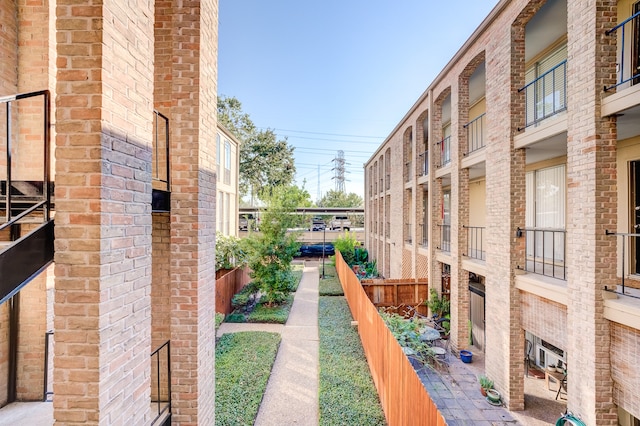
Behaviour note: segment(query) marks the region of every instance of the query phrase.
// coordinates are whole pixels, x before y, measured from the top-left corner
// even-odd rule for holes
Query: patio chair
[[[527,378],[529,375],[529,368],[531,364],[531,353],[533,346],[531,341],[527,339],[525,341],[525,375]]]
[[[449,364],[449,349],[450,339],[446,338],[445,340],[441,338],[434,342],[434,344],[432,348],[434,351],[436,359],[441,362],[448,366]]]

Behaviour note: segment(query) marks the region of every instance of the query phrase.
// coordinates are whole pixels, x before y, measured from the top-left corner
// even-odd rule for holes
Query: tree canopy
[[[249,196],[253,200],[256,196],[260,197],[264,189],[280,186],[289,186],[293,181],[295,173],[295,167],[293,153],[295,148],[288,144],[287,139],[278,140],[276,134],[272,129],[258,130],[248,114],[242,111],[242,103],[234,97],[219,96],[218,101],[218,119],[220,123],[238,138],[241,143],[240,152],[239,187],[241,197]]]
[[[363,202],[362,198],[358,195],[354,193],[347,193],[340,191],[330,190],[319,200],[317,202],[318,207],[363,207]]]

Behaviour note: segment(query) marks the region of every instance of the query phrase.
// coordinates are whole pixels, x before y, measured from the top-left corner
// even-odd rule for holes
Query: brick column
[[[603,34],[616,24],[617,12],[616,1],[585,1],[570,1],[568,8],[568,76],[567,215],[568,318],[568,346],[567,350],[569,374],[568,387],[568,409],[582,417],[586,424],[617,425],[616,409],[613,400],[613,382],[609,371],[611,343],[609,322],[603,316],[603,287],[615,285],[617,255],[615,238],[605,235],[605,230],[616,230],[617,197],[616,188],[616,118],[601,118],[601,102],[604,86],[614,84],[616,60],[615,38]]]
[[[150,424],[150,381],[151,177],[153,42],[153,11],[148,3],[132,3],[119,0],[108,0],[95,3],[58,2],[57,7],[57,57],[56,142],[56,185],[55,296],[54,417],[57,424]]]
[[[462,169],[461,164],[467,145],[467,133],[464,125],[468,122],[469,108],[469,73],[466,69],[457,80],[457,84],[452,89],[452,157],[451,196],[452,220],[451,227],[452,253],[453,263],[451,267],[451,342],[454,349],[459,350],[468,347],[469,325],[469,307],[468,272],[462,268],[462,261],[467,253],[467,231],[463,226],[468,225],[469,211],[469,199],[468,195],[469,181],[469,169]]]
[[[524,410],[524,340],[521,322],[520,292],[515,288],[515,271],[524,265],[524,239],[516,236],[517,227],[524,227],[526,210],[525,151],[521,149],[514,149],[514,139],[524,122],[525,110],[524,95],[517,90],[524,86],[525,66],[524,55],[525,25],[544,2],[529,2],[510,27],[491,38],[497,42],[486,53],[486,88],[487,116],[486,177],[487,209],[487,250],[486,267],[491,273],[486,278],[485,315],[487,324],[500,325],[487,328],[486,343],[485,364],[487,375],[495,381],[496,386],[502,393],[510,410]]]
[[[170,248],[171,298],[172,419],[179,424],[214,425],[215,371],[214,357],[215,341],[215,264],[216,138],[217,24],[218,0],[206,0],[192,3],[171,2],[171,8],[156,12],[171,17],[171,49],[168,53],[156,52],[159,66],[171,68],[170,110],[171,130],[171,180],[172,184]]]

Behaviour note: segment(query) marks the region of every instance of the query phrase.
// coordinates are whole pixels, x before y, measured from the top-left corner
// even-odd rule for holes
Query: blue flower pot
[[[471,363],[472,361],[472,352],[467,350],[461,350],[460,352],[460,356],[461,360],[465,363]]]

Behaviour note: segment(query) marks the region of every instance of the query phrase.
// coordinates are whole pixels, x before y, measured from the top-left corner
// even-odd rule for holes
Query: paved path
[[[280,332],[282,337],[279,349],[255,423],[256,426],[285,425],[317,425],[319,421],[318,384],[319,360],[318,309],[318,295],[319,275],[317,262],[306,261],[301,281],[295,294],[294,302],[286,325],[260,324],[235,324],[223,323],[218,330],[218,336],[228,332],[245,331],[265,331]]]

